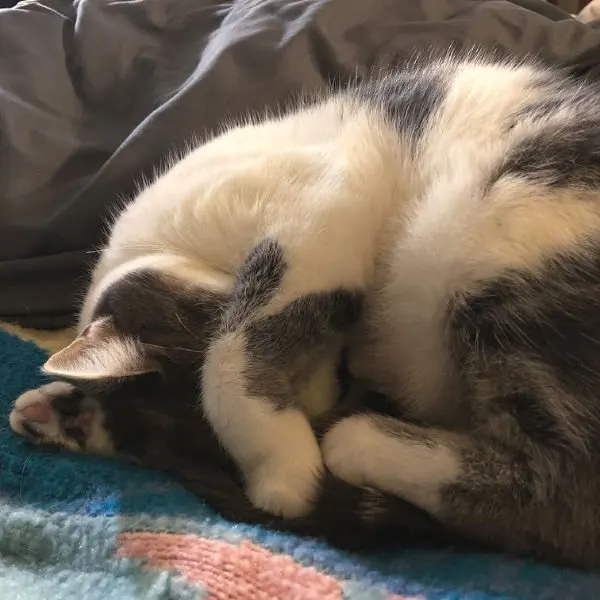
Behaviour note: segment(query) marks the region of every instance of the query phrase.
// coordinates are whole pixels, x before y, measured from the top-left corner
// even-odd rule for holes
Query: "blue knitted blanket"
[[[351,555],[331,548],[322,543],[225,521],[173,481],[160,474],[113,461],[75,455],[40,452],[12,434],[6,421],[12,402],[23,391],[41,384],[38,369],[47,354],[40,346],[0,330],[0,512],[0,599],[39,600],[131,600],[135,599],[302,600],[589,600],[600,597],[600,576],[556,569],[548,566],[491,555],[463,554],[446,550],[400,550],[388,555]]]

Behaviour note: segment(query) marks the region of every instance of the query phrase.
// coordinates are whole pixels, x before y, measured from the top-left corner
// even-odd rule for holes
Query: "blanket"
[[[174,481],[161,474],[121,462],[59,452],[51,453],[38,450],[9,431],[7,419],[13,400],[25,390],[41,384],[39,368],[48,354],[69,341],[70,332],[50,333],[31,332],[7,325],[0,328],[0,599],[39,600],[209,600],[589,600],[600,595],[600,575],[563,570],[529,561],[512,559],[491,554],[468,553],[457,548],[401,548],[383,553],[355,554],[339,551],[316,540],[270,531],[258,526],[226,521]]]

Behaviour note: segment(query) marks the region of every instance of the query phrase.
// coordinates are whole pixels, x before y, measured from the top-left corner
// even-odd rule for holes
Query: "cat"
[[[600,567],[600,401],[600,119],[597,108],[597,86],[532,62],[499,60],[473,53],[418,61],[283,113],[240,124],[189,151],[135,197],[117,218],[93,275],[80,315],[80,337],[46,362],[44,369],[81,396],[78,409],[60,407],[65,387],[32,391],[17,400],[10,424],[28,438],[108,454],[136,454],[115,446],[116,419],[105,422],[95,398],[114,406],[109,397],[126,381],[177,380],[186,371],[196,383],[197,402],[186,422],[205,421],[239,474],[251,508],[287,523],[310,521],[328,485],[349,484],[361,500],[346,513],[357,521],[389,520],[391,498],[398,498],[426,513],[423,529],[438,527],[495,547],[582,567]],[[344,348],[353,381],[386,399],[387,411],[373,411],[360,399],[358,410],[334,419],[320,436],[314,424],[335,409],[341,392],[337,369]],[[163,407],[172,406],[176,395],[153,383]],[[164,448],[150,437],[146,443],[158,467]],[[116,392],[122,406],[130,400]]]

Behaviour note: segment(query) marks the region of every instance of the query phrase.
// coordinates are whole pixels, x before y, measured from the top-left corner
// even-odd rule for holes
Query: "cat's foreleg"
[[[203,410],[215,432],[244,475],[248,497],[255,506],[272,513],[288,517],[300,516],[309,512],[317,491],[322,464],[321,452],[307,417],[300,404],[312,367],[321,355],[330,361],[331,347],[339,347],[340,337],[356,322],[361,310],[361,294],[346,284],[349,278],[341,279],[344,269],[330,268],[299,257],[288,257],[284,248],[275,241],[265,240],[253,249],[238,274],[229,308],[225,312],[220,330],[209,346],[202,374]],[[325,385],[323,394],[332,393],[331,385]]]

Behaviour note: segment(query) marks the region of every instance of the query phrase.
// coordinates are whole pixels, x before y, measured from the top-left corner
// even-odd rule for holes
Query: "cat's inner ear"
[[[102,379],[130,377],[160,370],[160,364],[148,355],[143,345],[134,338],[119,333],[111,317],[104,317],[93,322],[69,345],[51,356],[42,368],[43,372],[50,375],[72,379]]]

